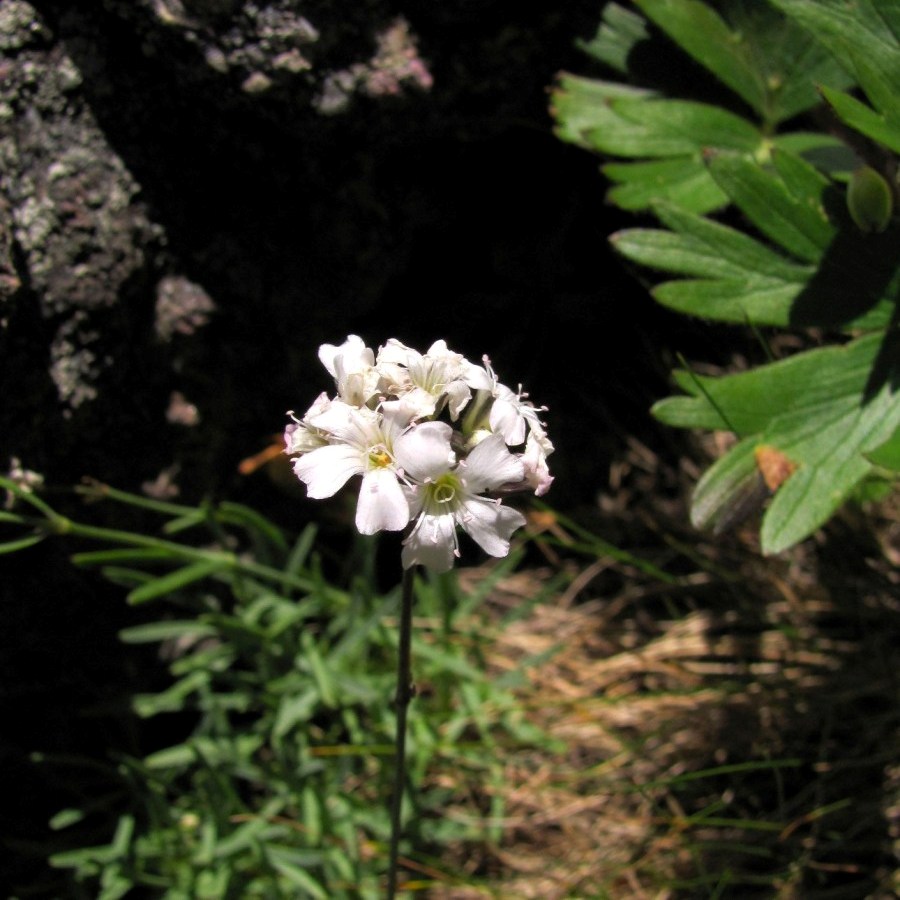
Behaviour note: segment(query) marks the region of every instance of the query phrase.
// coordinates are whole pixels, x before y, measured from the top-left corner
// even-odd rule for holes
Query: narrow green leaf
[[[139,604],[169,594],[174,593],[181,589],[221,571],[226,567],[221,559],[199,561],[147,582],[129,593],[126,598],[130,604]]]
[[[273,523],[255,510],[243,504],[227,501],[220,504],[217,510],[217,516],[224,522],[239,525],[244,528],[252,535],[257,535],[263,538],[280,551],[287,553],[288,547],[283,532]]]
[[[153,622],[124,629],[119,632],[119,637],[124,643],[135,644],[152,643],[188,637],[196,639],[215,636],[217,631],[209,624],[196,620],[174,621],[167,621]]]
[[[103,565],[111,563],[135,563],[159,560],[174,560],[178,558],[173,556],[166,548],[122,548],[96,551],[90,551],[74,554],[70,558],[74,564],[83,566],[96,565]]]
[[[302,659],[309,668],[315,682],[324,705],[334,709],[337,705],[337,698],[335,685],[328,668],[313,640],[309,632],[304,632],[302,638]]]
[[[313,900],[329,900],[330,894],[319,882],[303,869],[279,859],[273,859],[272,864],[285,879],[295,888],[303,892],[301,896],[309,897]]]
[[[5,542],[0,542],[0,555],[19,551],[35,545],[45,539],[45,535],[32,535]]]
[[[136,714],[143,718],[148,718],[161,713],[177,712],[183,709],[187,698],[210,683],[211,672],[202,670],[192,672],[165,690],[156,694],[139,694],[134,697],[133,704]]]
[[[283,738],[299,723],[308,721],[319,704],[319,694],[317,690],[311,687],[296,696],[283,696],[280,702],[273,727],[273,738],[278,739]]]
[[[85,819],[84,811],[70,808],[62,810],[52,817],[49,823],[50,830],[62,830]]]
[[[155,752],[144,759],[144,764],[151,770],[181,769],[195,762],[197,758],[196,753],[189,744],[178,744]]]
[[[317,533],[317,529],[314,524],[310,524],[301,532],[289,554],[285,567],[286,574],[297,575],[304,567],[314,544]]]

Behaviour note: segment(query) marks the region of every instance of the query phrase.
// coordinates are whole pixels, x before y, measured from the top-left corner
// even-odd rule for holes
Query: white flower
[[[302,455],[293,463],[295,475],[306,484],[308,497],[319,499],[332,496],[354,475],[362,475],[355,522],[361,534],[372,534],[381,530],[402,530],[410,520],[409,503],[399,481],[403,475],[396,461],[396,454],[403,446],[406,436],[403,432],[409,422],[394,414],[355,407],[336,399],[324,411],[309,417],[308,426],[327,436],[328,443]],[[448,439],[445,447],[448,458],[452,456]]]
[[[492,401],[487,412],[487,423],[491,432],[501,434],[508,446],[518,446],[525,443],[527,434],[532,433],[540,439],[545,437],[544,426],[540,419],[540,413],[546,410],[546,407],[537,408],[527,399],[528,395],[520,387],[517,393],[500,383],[486,355],[483,359],[484,366],[469,365],[466,382],[479,391],[479,401],[475,405],[478,412],[473,411],[473,416],[483,416],[486,399],[490,397]],[[479,424],[474,421],[470,424],[472,430],[476,430]]]
[[[406,491],[415,525],[404,542],[402,559],[405,569],[420,564],[436,571],[446,571],[451,568],[455,557],[459,555],[457,527],[462,527],[490,556],[501,557],[508,554],[510,536],[526,522],[522,513],[478,494],[524,480],[525,468],[520,458],[509,453],[501,435],[491,435],[478,444],[464,461],[454,467],[452,458],[440,455],[428,446],[434,437],[421,434],[427,426],[441,423],[426,423],[405,433],[407,440],[397,450],[397,458],[407,475],[417,483]]]
[[[521,457],[525,471],[525,481],[533,489],[535,496],[542,496],[547,493],[554,479],[550,474],[547,462],[547,457],[554,449],[552,443],[544,436],[540,438],[533,432],[528,435],[524,451]]]
[[[317,398],[302,419],[298,420],[291,411],[287,414],[294,420],[287,425],[284,433],[285,453],[291,455],[309,452],[328,443],[326,434],[311,424],[311,419],[319,415],[329,408],[332,402],[327,394],[323,392]]]
[[[319,359],[335,380],[339,396],[348,404],[359,407],[365,406],[378,392],[380,376],[374,366],[375,358],[372,350],[367,347],[361,338],[355,335],[349,335],[343,345],[322,344],[319,349]]]
[[[378,350],[377,367],[385,379],[387,391],[397,396],[415,418],[420,419],[434,415],[441,401],[446,398],[451,420],[456,421],[462,408],[467,404],[472,393],[465,379],[470,364],[462,355],[449,350],[444,340],[435,342],[424,355],[394,339],[389,339],[387,343]]]
[[[546,493],[553,481],[546,462],[554,448],[545,432],[540,413],[520,387],[517,393],[499,382],[487,356],[478,367],[437,340],[424,355],[392,338],[374,355],[359,336],[349,335],[342,345],[324,344],[318,357],[335,380],[337,397],[322,393],[300,420],[294,414],[285,432],[286,453],[297,457],[293,462],[294,473],[306,485],[309,498],[330,498],[354,476],[361,476],[355,523],[361,534],[411,527],[403,542],[402,562],[406,569],[419,564],[440,572],[450,569],[459,553],[458,528],[465,530],[486,553],[498,557],[508,555],[511,535],[526,522],[524,516],[493,498],[499,493],[531,489],[537,496]]]

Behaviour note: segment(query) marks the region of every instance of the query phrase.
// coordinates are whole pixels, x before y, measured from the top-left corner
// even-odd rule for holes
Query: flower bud
[[[888,227],[893,211],[893,194],[890,186],[882,175],[870,167],[861,167],[854,172],[849,182],[847,192],[847,204],[850,214],[858,228],[865,233],[882,232]]]

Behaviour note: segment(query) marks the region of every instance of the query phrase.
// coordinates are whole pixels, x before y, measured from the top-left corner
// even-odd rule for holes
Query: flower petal
[[[505,484],[519,482],[524,478],[525,469],[521,459],[509,452],[502,436],[498,434],[491,434],[479,443],[468,456],[462,478],[468,490],[474,494],[500,487]]]
[[[398,437],[394,443],[394,456],[397,463],[408,477],[421,483],[434,479],[450,470],[456,461],[450,443],[452,428],[444,422],[432,421],[419,424],[411,428]]]
[[[463,503],[463,509],[457,513],[457,519],[465,531],[490,555],[496,557],[505,557],[509,552],[509,540],[512,534],[526,523],[525,517],[516,510],[485,498],[469,497]]]
[[[452,514],[432,515],[423,514],[418,520],[413,532],[403,541],[402,564],[405,569],[417,564],[422,565],[436,572],[448,571],[453,565],[454,559],[458,554],[456,534],[456,523]]]
[[[315,499],[320,499],[333,496],[352,476],[363,472],[363,461],[358,450],[350,446],[341,444],[324,446],[316,449],[295,460],[293,464],[294,471],[298,478],[306,484],[308,497]]]
[[[398,531],[406,526],[410,518],[409,504],[394,472],[386,467],[368,471],[363,478],[358,501],[356,516],[356,526],[361,534],[373,534],[381,530]]]
[[[374,356],[371,350],[365,346],[364,342],[358,335],[349,335],[343,344],[339,346],[328,344],[321,345],[318,352],[319,359],[332,376],[338,377],[340,368],[344,374],[358,373],[374,365]]]
[[[492,431],[501,434],[509,446],[515,446],[524,443],[526,435],[526,424],[513,393],[502,385],[498,385],[497,390],[502,389],[503,393],[496,397],[490,411],[489,420]]]

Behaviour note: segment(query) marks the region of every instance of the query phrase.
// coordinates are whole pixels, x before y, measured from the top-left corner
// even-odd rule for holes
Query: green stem
[[[391,808],[391,828],[387,896],[388,900],[394,900],[396,894],[399,847],[401,833],[402,801],[406,776],[406,745],[407,715],[409,704],[414,694],[411,672],[411,653],[412,611],[414,599],[414,568],[405,569],[403,576],[398,654],[397,684],[395,700],[396,718],[395,764]]]

